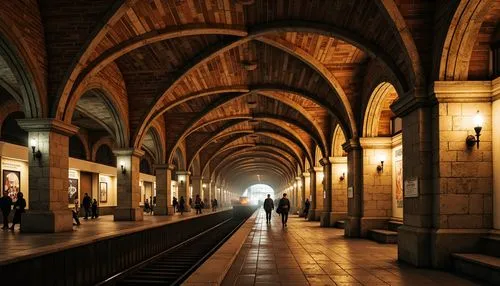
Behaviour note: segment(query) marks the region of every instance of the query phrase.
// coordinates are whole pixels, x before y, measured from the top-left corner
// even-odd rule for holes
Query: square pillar
[[[362,150],[358,138],[350,139],[345,143],[343,144],[343,148],[348,154],[347,159],[349,176],[347,177],[348,195],[348,215],[345,224],[344,235],[347,237],[360,237],[361,231],[361,218],[363,214],[363,190],[362,161]]]
[[[40,151],[40,157],[35,159],[30,148],[29,161],[29,210],[22,215],[21,228],[21,232],[47,233],[71,231],[73,226],[71,210],[68,207],[68,187],[69,183],[68,178],[69,156],[69,137],[78,131],[77,127],[55,119],[23,119],[18,121],[19,126],[28,132],[30,147],[34,146],[36,151]]]
[[[176,168],[172,165],[161,164],[163,165],[155,165],[156,175],[156,204],[154,212],[155,215],[167,215],[171,212],[173,215],[172,198],[171,191],[172,175],[172,171]]]
[[[310,182],[309,186],[310,192],[310,196],[309,196],[311,204],[310,209],[308,215],[308,220],[313,221],[315,220],[316,200],[316,178],[317,176],[314,168],[310,168],[309,171],[309,182]]]
[[[385,229],[389,220],[392,215],[392,139],[389,137],[367,137],[365,138],[360,138],[360,142],[363,156],[363,162],[362,166],[363,170],[363,215],[361,219],[360,237],[366,237],[370,229]],[[378,170],[382,165],[383,160],[383,170]]]
[[[211,180],[205,179],[203,179],[202,182],[202,187],[204,191],[205,197],[207,199],[210,206],[211,207],[212,200],[214,199],[214,195],[211,186]]]
[[[331,223],[330,222],[330,218],[332,211],[332,178],[331,180],[332,172],[332,165],[329,158],[324,158],[320,160],[323,167],[323,176],[324,174],[323,183],[323,210],[320,217],[320,227],[329,227]]]
[[[200,195],[202,202],[205,197],[204,198],[204,194],[202,186],[202,179],[204,179],[200,176],[191,176],[191,183],[193,191],[193,199],[197,196],[195,195]]]
[[[347,218],[347,157],[331,157],[332,167],[332,210],[330,218],[330,226],[334,226],[337,221],[344,220]]]
[[[117,149],[113,150],[117,160],[117,206],[114,212],[114,221],[139,221],[143,220],[143,210],[139,207],[141,191],[139,183],[140,159],[144,154],[143,150],[133,149]]]
[[[190,177],[190,172],[186,171],[177,171],[178,187],[178,197],[179,195],[178,201],[183,196],[186,204],[186,211],[190,211],[191,207],[189,204],[189,198],[191,198],[190,189],[190,180],[189,175]],[[193,198],[193,202],[194,204],[194,200]]]
[[[316,201],[315,206],[312,213],[314,216],[313,215],[313,220],[318,221],[320,221],[320,217],[322,212],[323,212],[323,207],[324,195],[323,182],[324,178],[323,167],[314,167],[315,175],[316,173],[315,184],[315,191],[316,189],[315,195],[312,199]]]

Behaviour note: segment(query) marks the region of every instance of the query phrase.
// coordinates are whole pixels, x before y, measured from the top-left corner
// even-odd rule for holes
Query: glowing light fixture
[[[42,156],[40,149],[36,150],[37,144],[38,143],[36,139],[34,138],[32,138],[31,141],[31,146],[33,155],[33,159],[36,160],[38,159],[39,160]]]
[[[482,127],[483,127],[484,119],[483,117],[478,110],[476,114],[473,119],[474,125],[475,136],[473,135],[468,135],[466,139],[466,145],[470,148],[472,148],[475,144],[478,150],[479,148],[480,138]]]
[[[383,172],[384,167],[384,163],[386,159],[386,158],[385,154],[382,153],[378,155],[378,159],[380,162],[380,164],[376,166],[378,167],[376,168],[378,173],[379,173]]]

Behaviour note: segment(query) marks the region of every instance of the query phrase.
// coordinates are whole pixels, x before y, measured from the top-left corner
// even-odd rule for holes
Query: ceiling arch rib
[[[260,171],[264,168],[274,171],[284,181],[288,180],[293,177],[293,172],[286,169],[282,166],[271,161],[271,162],[263,160],[258,163],[248,161],[252,158],[247,158],[237,161],[239,162],[231,162],[230,164],[226,165],[218,171],[213,173],[217,174],[216,177],[220,175],[220,177],[225,179],[227,182],[228,174],[235,174],[239,171],[243,172],[253,170]]]

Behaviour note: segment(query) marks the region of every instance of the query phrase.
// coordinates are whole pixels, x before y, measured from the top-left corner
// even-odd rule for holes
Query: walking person
[[[196,215],[197,214],[201,214],[202,212],[202,203],[201,199],[199,195],[196,195],[195,202]]]
[[[183,213],[185,210],[185,203],[186,203],[183,196],[181,196],[179,202],[179,210],[181,214],[182,216],[183,214]]]
[[[0,199],[0,208],[2,212],[3,218],[3,225],[2,229],[8,229],[9,227],[9,215],[11,211],[11,207],[13,203],[12,204],[12,199],[8,196],[8,192],[4,190],[3,195]]]
[[[290,209],[290,202],[287,197],[287,195],[288,194],[284,193],[282,198],[280,199],[278,207],[278,210],[279,208],[282,219],[282,227],[287,227],[288,214]]]
[[[91,218],[94,219],[94,218],[98,218],[98,214],[97,212],[98,208],[98,204],[96,199],[94,199],[92,203],[92,207],[91,205],[92,210],[92,214]]]
[[[84,218],[86,221],[91,214],[91,210],[90,212],[91,206],[91,199],[88,194],[89,193],[85,193],[82,203],[85,211],[85,216]]]
[[[212,205],[212,211],[216,212],[215,211],[217,210],[218,202],[216,198],[214,198]]]
[[[20,191],[17,195],[17,200],[14,204],[14,211],[15,209],[12,226],[10,228],[13,232],[15,224],[19,223],[20,225],[21,221],[21,217],[22,213],[25,213],[26,202],[24,198],[23,197],[23,193],[21,192]]]
[[[173,209],[174,214],[177,210],[178,212],[178,201],[176,197],[173,197],[173,203],[172,201]]]
[[[310,202],[308,198],[307,198],[305,202],[304,209],[303,213],[306,220],[308,218],[308,214],[310,207]]]
[[[76,225],[80,225],[79,216],[78,218],[79,210],[79,203],[78,199],[75,199],[74,206],[74,208],[72,210],[72,214],[73,220],[76,221],[72,224]]]
[[[272,210],[274,210],[274,205],[273,201],[270,197],[270,194],[268,194],[267,197],[264,202],[263,206],[266,213],[266,223],[270,224],[271,222],[271,218]]]

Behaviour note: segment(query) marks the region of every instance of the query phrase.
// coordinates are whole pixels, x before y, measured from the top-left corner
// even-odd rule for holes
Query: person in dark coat
[[[22,213],[25,213],[26,202],[24,198],[23,197],[23,193],[21,192],[20,191],[17,195],[17,200],[14,204],[14,208],[15,212],[14,214],[12,226],[10,228],[13,232],[15,224],[19,223],[20,225],[21,221],[21,217]]]
[[[197,214],[201,214],[202,212],[202,201],[199,195],[196,195],[195,202],[196,215]]]
[[[282,218],[282,227],[287,227],[288,214],[290,209],[290,202],[287,197],[287,195],[288,194],[284,193],[282,198],[280,199],[278,207],[280,213]]]
[[[186,204],[185,200],[183,196],[181,196],[179,202],[179,210],[181,214],[182,215],[185,210],[185,204]]]
[[[172,211],[175,213],[177,210],[178,212],[178,202],[176,197],[173,197],[173,203],[172,201],[173,207],[174,210]]]
[[[3,218],[3,225],[2,229],[8,229],[9,227],[8,223],[9,224],[8,220],[10,212],[11,212],[12,200],[8,195],[8,192],[4,190],[3,195],[0,199],[0,208],[2,212]]]
[[[308,214],[310,207],[310,202],[308,198],[307,198],[305,202],[304,209],[303,213],[306,219],[308,218]]]
[[[271,223],[271,218],[272,210],[274,210],[274,205],[273,201],[270,197],[270,194],[268,194],[267,197],[264,202],[263,206],[266,213],[266,223]]]
[[[214,198],[212,205],[212,211],[216,211],[218,206],[218,202],[216,198]]]
[[[84,218],[86,221],[91,214],[91,210],[90,212],[91,206],[91,199],[88,194],[89,193],[85,193],[82,203],[85,211],[85,216]]]
[[[92,218],[97,218],[98,216],[97,212],[98,206],[97,200],[95,198],[92,203],[92,214],[91,218],[94,219]]]

